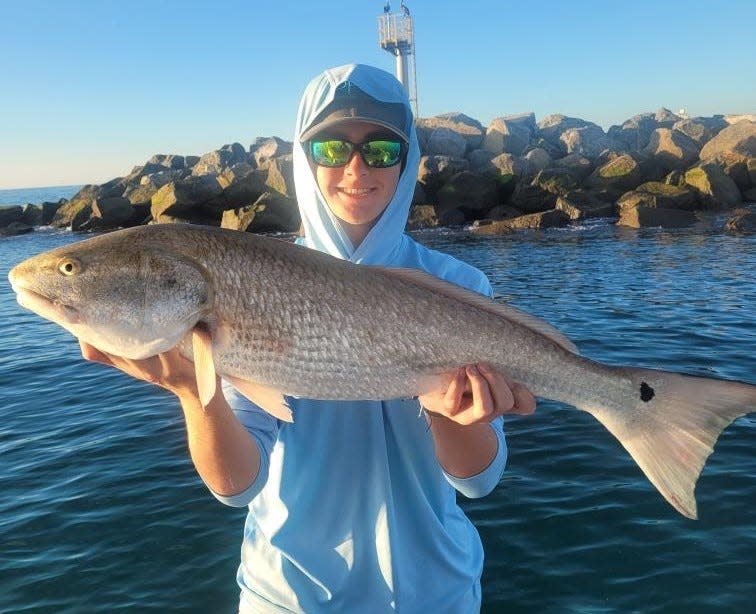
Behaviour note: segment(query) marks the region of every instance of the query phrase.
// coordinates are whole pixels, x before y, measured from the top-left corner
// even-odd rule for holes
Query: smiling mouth
[[[373,190],[373,188],[338,188],[341,192],[349,196],[356,197],[364,196],[370,194]]]

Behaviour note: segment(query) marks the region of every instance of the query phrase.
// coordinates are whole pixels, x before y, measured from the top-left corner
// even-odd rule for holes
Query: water
[[[3,411],[0,434],[0,612],[109,612],[117,609],[203,613],[235,611],[237,592],[234,581],[245,512],[221,506],[203,487],[189,462],[180,410],[170,395],[99,365],[83,363],[74,339],[60,328],[18,308],[6,283],[0,281],[0,313],[5,324],[0,335],[0,387]],[[556,403],[542,402],[535,417],[507,420],[511,464],[497,491],[482,500],[461,502],[480,530],[486,548],[483,612],[751,612],[756,584],[756,414],[739,419],[723,433],[697,487],[700,521],[683,519],[660,497],[618,443],[591,417]],[[756,382],[756,237],[651,230],[632,231],[599,224],[583,228],[485,239],[450,231],[420,232],[419,240],[469,261],[490,275],[499,297],[551,321],[570,336],[587,356],[616,364],[625,363]],[[13,263],[27,256],[80,238],[68,232],[47,231],[0,240],[0,280]]]
[[[56,202],[61,198],[69,199],[81,189],[82,185],[70,185],[66,186],[57,186],[33,188],[5,189],[0,189],[0,207],[15,205],[23,205],[29,203],[38,204],[44,202]]]

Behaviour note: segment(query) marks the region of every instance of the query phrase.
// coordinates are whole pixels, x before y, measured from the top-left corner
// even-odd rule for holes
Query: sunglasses
[[[353,143],[349,141],[338,139],[329,139],[325,140],[313,140],[309,142],[309,150],[310,156],[314,163],[320,166],[333,168],[345,166],[351,159],[356,150],[367,166],[373,168],[386,168],[394,166],[401,162],[405,153],[405,144],[402,140],[382,139],[369,140],[361,143]]]

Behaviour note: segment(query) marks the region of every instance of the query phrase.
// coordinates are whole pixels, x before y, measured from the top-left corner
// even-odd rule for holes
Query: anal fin
[[[200,401],[203,407],[207,406],[214,396],[216,392],[216,375],[212,350],[212,340],[210,332],[204,326],[198,325],[192,331],[192,341],[193,359],[195,367],[195,372]]]

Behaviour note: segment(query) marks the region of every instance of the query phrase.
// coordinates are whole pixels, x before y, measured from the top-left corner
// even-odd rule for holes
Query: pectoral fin
[[[224,378],[228,380],[239,392],[251,401],[278,419],[287,422],[293,422],[293,416],[291,410],[287,404],[281,391],[271,387],[230,376],[224,374]]]
[[[216,391],[216,375],[212,350],[212,339],[209,331],[204,326],[196,326],[192,332],[192,344],[196,378],[200,401],[203,407],[206,407],[214,396]]]

